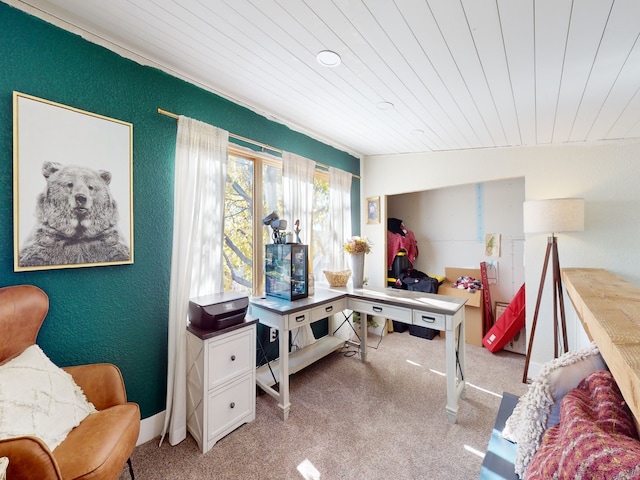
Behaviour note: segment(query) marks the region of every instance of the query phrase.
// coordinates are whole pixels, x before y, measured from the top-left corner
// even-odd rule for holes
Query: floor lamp
[[[558,254],[557,239],[555,233],[584,230],[584,199],[570,198],[562,198],[523,202],[523,220],[525,233],[549,233],[546,251],[527,351],[523,376],[523,383],[527,382],[528,369],[546,276],[548,266],[550,258],[552,264],[554,321],[553,325],[554,351],[554,358],[558,358],[559,335],[561,330],[564,352],[568,352],[568,345],[563,294]],[[560,323],[558,319],[558,312],[560,316]]]

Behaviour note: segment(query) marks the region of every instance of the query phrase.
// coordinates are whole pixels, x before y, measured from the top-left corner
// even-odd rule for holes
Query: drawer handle
[[[422,319],[422,320],[428,323],[435,323],[436,320],[435,317],[424,316],[423,314]]]
[[[305,320],[305,315],[300,315],[295,318],[296,322],[301,322]]]
[[[325,312],[329,313],[330,312],[333,310],[333,306],[329,306],[325,308]]]
[[[230,408],[232,409],[235,408],[235,402],[231,402],[230,404]]]
[[[381,308],[383,307],[373,306],[373,311],[376,312],[381,313],[383,309]]]
[[[236,360],[236,356],[235,355],[231,355],[231,361],[235,361]]]

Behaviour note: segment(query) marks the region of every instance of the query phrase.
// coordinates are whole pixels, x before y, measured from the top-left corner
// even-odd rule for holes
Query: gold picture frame
[[[133,263],[133,127],[130,123],[60,104],[30,95],[13,91],[13,141],[14,271],[24,271],[129,264]]]
[[[367,224],[380,224],[380,197],[378,196],[376,197],[371,197],[367,198]]]
[[[495,302],[494,323],[497,322],[500,317],[508,307],[510,303],[500,302]]]

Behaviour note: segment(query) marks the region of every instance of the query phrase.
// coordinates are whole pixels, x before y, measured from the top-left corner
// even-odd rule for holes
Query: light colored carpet
[[[467,398],[460,401],[457,423],[449,425],[444,407],[446,402],[444,337],[428,340],[397,332],[385,336],[377,349],[369,348],[368,362],[362,363],[358,356],[338,351],[291,377],[291,411],[287,422],[282,422],[274,399],[265,394],[257,395],[256,420],[239,428],[221,440],[206,454],[199,453],[196,443],[190,436],[174,448],[166,442],[160,448],[156,439],[136,448],[132,459],[137,479],[311,479],[474,479],[478,477],[483,453],[486,449],[503,390],[521,396],[527,389],[521,381],[525,356],[508,352],[492,354],[483,348],[467,345]],[[297,467],[303,464],[319,474],[301,474]],[[370,345],[375,346],[379,337],[371,336]],[[123,472],[120,479],[129,479],[128,473]]]

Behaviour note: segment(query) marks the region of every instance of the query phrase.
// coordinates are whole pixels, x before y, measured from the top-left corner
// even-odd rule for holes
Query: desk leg
[[[287,420],[290,408],[289,395],[289,341],[289,331],[286,329],[281,329],[279,333],[279,397],[278,407],[282,413],[283,420]]]
[[[459,397],[465,400],[466,396],[466,347],[465,349],[466,341],[465,325],[464,314],[464,308],[462,309],[463,319],[461,323],[459,335],[461,339],[459,342],[458,359],[459,367],[462,377],[460,380],[461,384],[460,389],[460,393]]]
[[[446,411],[449,423],[456,424],[458,408],[458,398],[465,398],[465,391],[466,387],[465,378],[465,340],[464,317],[464,309],[461,309],[452,320],[453,329],[447,332],[445,341],[446,345],[446,372],[447,398]]]
[[[456,378],[457,374],[455,353],[456,347],[456,328],[452,332],[447,332],[445,340],[446,346],[446,379],[447,399],[446,410],[449,423],[455,424],[458,410],[457,394],[456,389]]]
[[[361,356],[361,361],[366,363],[367,357],[367,337],[368,329],[367,314],[360,312],[361,340],[361,346],[360,344],[361,352],[360,350]]]

